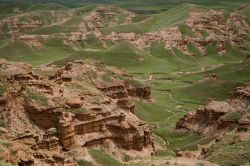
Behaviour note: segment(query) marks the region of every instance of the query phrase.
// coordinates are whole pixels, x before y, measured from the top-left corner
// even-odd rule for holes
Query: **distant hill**
[[[219,0],[221,1],[213,0],[69,0],[71,1],[65,0],[0,0],[0,3],[11,3],[22,2],[43,3],[54,3],[63,4],[71,7],[75,7],[88,4],[109,4],[121,6],[137,10],[145,8],[159,8],[163,10],[168,9],[177,5],[184,3],[189,3],[201,5],[204,5],[212,7],[223,7],[223,8],[227,6],[230,7],[244,3],[249,3],[249,0],[236,0],[238,1],[232,0]]]

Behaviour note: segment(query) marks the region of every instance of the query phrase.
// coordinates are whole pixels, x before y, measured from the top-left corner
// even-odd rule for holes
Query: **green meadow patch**
[[[92,156],[100,165],[105,166],[111,166],[109,165],[116,166],[122,166],[123,164],[109,156],[109,155],[102,151],[97,150],[93,149],[89,149],[89,151]]]

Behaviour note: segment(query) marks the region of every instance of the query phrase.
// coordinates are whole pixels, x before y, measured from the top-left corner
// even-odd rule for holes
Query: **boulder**
[[[54,154],[52,157],[55,161],[64,162],[66,157],[62,154]]]
[[[68,99],[66,104],[71,107],[81,107],[83,102],[81,102],[83,101],[77,98],[73,98],[75,99]]]

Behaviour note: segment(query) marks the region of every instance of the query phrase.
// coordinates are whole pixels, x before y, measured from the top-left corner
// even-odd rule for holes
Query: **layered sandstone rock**
[[[236,89],[231,94],[231,98],[226,101],[219,101],[221,102],[216,101],[210,102],[207,106],[198,108],[196,112],[190,112],[177,122],[176,129],[186,129],[200,134],[209,135],[216,135],[220,134],[234,126],[238,126],[238,130],[248,131],[250,123],[249,122],[249,112],[250,90],[250,86],[240,87]]]
[[[216,11],[212,10],[207,12],[201,11],[197,11],[191,12],[190,17],[186,22],[186,24],[192,31],[194,35],[190,35],[186,36],[180,32],[179,27],[175,27],[147,33],[140,34],[130,33],[119,33],[113,32],[110,34],[100,38],[104,40],[119,41],[128,41],[133,45],[137,47],[142,49],[149,48],[152,42],[156,41],[165,43],[165,49],[177,49],[188,55],[192,55],[188,48],[188,44],[192,44],[197,47],[202,54],[206,55],[206,47],[211,43],[216,43],[218,52],[221,54],[225,54],[225,45],[230,40],[232,45],[237,45],[250,30],[250,27],[247,23],[245,18],[237,13],[233,12],[228,18],[225,18],[223,11]],[[208,36],[204,37],[205,32]]]
[[[120,9],[117,11],[112,11],[112,9],[107,7],[100,6],[91,11],[89,15],[82,17],[82,20],[77,30],[78,31],[72,32],[70,33],[65,35],[65,39],[66,41],[75,42],[79,42],[87,40],[89,35],[94,36],[99,39],[102,37],[102,33],[99,30],[99,28],[103,28],[103,27],[116,25],[121,24],[127,24],[132,23],[132,19],[136,16],[135,15],[134,13],[124,9]],[[119,14],[125,14],[127,15],[125,19],[119,21],[118,17],[116,16]]]
[[[67,63],[63,68],[55,68],[55,74],[51,76],[42,76],[33,72],[31,66],[21,63],[12,63],[5,61],[1,61],[1,84],[6,85],[6,93],[1,97],[3,102],[0,106],[1,110],[0,115],[8,124],[5,130],[9,131],[8,134],[24,144],[32,145],[30,150],[35,158],[34,161],[49,163],[71,163],[71,162],[56,155],[53,157],[54,154],[74,149],[78,147],[101,146],[107,142],[111,141],[118,149],[139,151],[146,150],[153,153],[153,143],[150,128],[133,114],[135,107],[133,101],[134,96],[144,99],[150,98],[150,88],[144,87],[137,89],[124,80],[128,79],[127,74],[118,69],[110,68],[99,62],[90,62],[76,61]],[[20,135],[18,131],[24,131],[24,128],[30,132]],[[122,74],[123,80],[118,79],[117,73]],[[11,114],[7,113],[7,110],[11,110]],[[133,94],[128,88],[133,89]],[[46,155],[50,156],[48,161]],[[11,117],[14,121],[10,121]]]
[[[137,87],[129,86],[128,89],[128,93],[130,96],[134,96],[138,97],[142,99],[149,100],[151,99],[151,86],[149,85],[145,85],[147,86]]]
[[[71,148],[75,143],[74,137],[75,135],[75,133],[73,121],[73,115],[69,113],[63,113],[59,121],[58,126],[58,135],[61,145],[62,143],[63,148],[67,150]]]
[[[51,132],[47,131],[43,136],[42,140],[38,140],[36,144],[37,145],[35,145],[31,148],[36,149],[41,149],[50,151],[54,150],[55,151],[59,151],[60,149],[59,143],[59,139],[56,137],[56,133]]]
[[[77,99],[68,99],[66,104],[71,107],[76,108],[77,107],[81,107],[83,102],[81,101],[83,100]]]
[[[52,24],[56,24],[61,22],[65,22],[69,17],[68,15],[65,15],[61,13],[54,12],[53,20],[50,20],[46,18],[42,18],[38,16],[40,16],[40,13],[32,12],[28,12],[21,14],[8,17],[6,17],[0,21],[0,27],[5,25],[6,24],[8,25],[11,30],[25,31],[26,30],[32,30],[32,29],[44,26],[48,26]]]

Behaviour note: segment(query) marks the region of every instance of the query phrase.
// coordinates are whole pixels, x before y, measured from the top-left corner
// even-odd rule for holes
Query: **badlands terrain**
[[[250,4],[249,0],[224,0],[220,1],[210,0],[189,0],[185,1],[161,0],[110,0],[104,1],[74,0],[70,2],[65,0],[10,1],[0,0],[0,165],[41,166],[93,166],[148,165],[221,166],[250,165]]]

